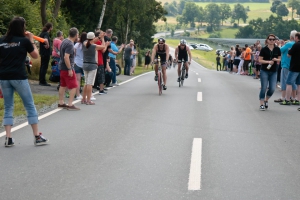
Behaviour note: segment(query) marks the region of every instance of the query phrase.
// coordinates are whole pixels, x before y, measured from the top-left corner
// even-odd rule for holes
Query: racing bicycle
[[[184,62],[184,60],[182,60],[181,73],[179,84],[179,87],[183,86],[184,81],[186,74],[186,68],[185,64],[188,64],[188,62]]]

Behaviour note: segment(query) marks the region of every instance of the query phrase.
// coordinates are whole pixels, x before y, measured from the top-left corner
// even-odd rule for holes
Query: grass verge
[[[49,106],[57,102],[58,98],[57,96],[49,95],[33,94],[34,102],[37,110],[38,110],[46,106]],[[14,95],[14,116],[20,116],[25,115],[26,117],[26,111],[22,101],[20,97],[16,92]],[[4,115],[4,100],[2,99],[0,99],[0,116],[5,116]],[[3,118],[1,117],[0,120],[0,124],[2,124],[2,122]]]

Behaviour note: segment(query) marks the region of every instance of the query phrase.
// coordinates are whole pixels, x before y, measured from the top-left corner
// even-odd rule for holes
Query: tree
[[[247,12],[243,5],[239,4],[235,4],[237,5],[234,5],[234,7],[232,15],[232,19],[234,20],[238,20],[238,24],[239,24],[239,20],[242,19],[244,22],[245,23],[248,17]]]
[[[221,13],[220,13],[222,25],[223,25],[223,21],[231,17],[231,9],[229,5],[230,4],[220,4],[220,9]]]
[[[277,6],[276,10],[276,14],[280,16],[288,16],[289,12],[285,4],[281,4]]]
[[[221,14],[220,16],[221,11],[219,6],[217,4],[213,3],[206,5],[205,10],[205,19],[207,23],[208,23],[210,27],[208,29],[209,31],[213,31],[216,27],[219,27],[221,19]]]
[[[103,19],[105,12],[107,1],[108,0],[104,0],[104,1],[103,5],[102,10],[99,21],[97,28],[98,29],[100,29],[103,21]]]
[[[182,14],[183,10],[185,6],[186,1],[184,0],[180,0],[180,1],[177,5],[177,9],[179,14]]]
[[[202,23],[204,22],[206,16],[205,15],[205,9],[204,11],[203,7],[199,7],[199,13],[196,18],[196,22],[200,22],[200,23],[202,27]],[[199,33],[199,28],[198,31]]]
[[[300,1],[298,0],[288,0],[288,7],[291,7],[292,13],[292,18],[293,20],[293,16],[294,10],[298,9],[300,6]]]
[[[194,28],[195,26],[195,21],[196,17],[200,15],[199,7],[193,2],[187,2],[185,5],[183,12],[182,11],[183,22],[186,24],[190,23],[191,27]]]
[[[272,13],[276,13],[277,9],[277,5],[278,6],[282,4],[282,1],[278,0],[276,0],[272,2],[272,5],[270,9]]]

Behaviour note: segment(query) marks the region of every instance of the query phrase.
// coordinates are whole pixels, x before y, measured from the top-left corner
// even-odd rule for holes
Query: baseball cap
[[[95,37],[95,36],[94,32],[88,32],[87,37],[87,39],[94,39]]]

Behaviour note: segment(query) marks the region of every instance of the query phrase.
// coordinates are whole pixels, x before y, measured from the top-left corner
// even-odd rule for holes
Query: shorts
[[[260,71],[261,67],[261,65],[255,65],[256,71]]]
[[[162,67],[166,67],[167,65],[167,61],[165,60],[161,60],[161,65]],[[154,61],[154,64],[158,64],[158,62],[156,58]]]
[[[73,89],[78,87],[76,75],[74,70],[72,70],[73,74],[73,75],[71,78],[68,74],[68,70],[61,70],[60,73],[60,86],[63,87],[67,87],[69,89]]]
[[[131,59],[131,65],[132,67],[136,67],[136,59]]]
[[[94,85],[96,75],[97,71],[97,69],[89,71],[84,71],[85,81],[85,85]]]
[[[289,73],[289,69],[285,68],[282,68],[281,70],[280,79],[281,89],[282,91],[286,91],[286,87],[287,79]],[[297,90],[297,86],[294,82],[292,85],[292,90]]]
[[[96,78],[97,76],[97,82],[100,86],[100,84],[104,84],[105,82],[105,74],[104,67],[105,66],[101,65],[99,67],[98,65],[97,73]]]
[[[294,85],[292,84],[296,83],[296,85],[300,85],[300,72],[295,72],[289,71],[287,78],[286,84],[289,85]]]
[[[249,66],[248,66],[251,61],[252,60],[244,60],[243,67],[244,72],[245,71],[249,69]]]
[[[74,65],[74,69],[76,74],[82,74],[83,76],[84,73],[82,67],[80,67],[75,64]]]
[[[178,56],[178,63],[182,63],[182,61],[185,62],[183,63],[188,62],[188,57],[186,56],[187,57]]]
[[[233,64],[233,65],[238,66],[240,62],[240,59],[234,59]]]

